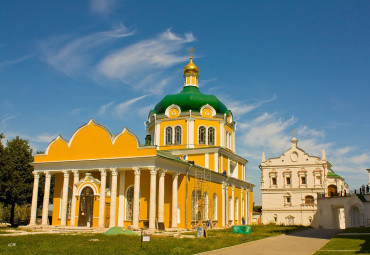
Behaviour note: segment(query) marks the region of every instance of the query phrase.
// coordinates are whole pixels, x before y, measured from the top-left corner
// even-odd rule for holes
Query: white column
[[[107,174],[106,169],[99,169],[99,170],[101,174],[100,194],[99,207],[99,214],[98,223],[98,227],[104,228],[105,226],[105,204],[106,180],[106,176]]]
[[[235,187],[236,186],[232,185],[232,202],[230,206],[231,206],[231,210],[232,214],[230,218],[232,221],[232,225],[236,224],[235,223],[235,202],[234,191]]]
[[[165,176],[166,170],[161,170],[159,173],[159,178],[158,197],[158,222],[163,223],[164,221],[164,200],[165,182]]]
[[[73,186],[72,198],[71,213],[71,226],[75,226],[76,211],[77,193],[77,184],[79,181],[79,174],[78,170],[73,170],[74,177]]]
[[[33,192],[32,199],[31,210],[30,225],[36,225],[36,221],[37,205],[38,188],[39,184],[39,177],[40,177],[38,172],[34,171],[33,170],[34,179]]]
[[[66,226],[67,220],[67,213],[68,197],[68,193],[69,177],[69,173],[67,170],[63,170],[65,171],[62,171],[64,176],[63,188],[62,199],[61,219],[61,226]]]
[[[177,228],[178,217],[177,216],[177,208],[178,204],[177,199],[178,181],[178,173],[174,173],[173,175],[172,192],[172,224],[171,228]]]
[[[140,168],[135,167],[134,169],[133,167],[135,177],[134,182],[134,196],[133,215],[133,228],[138,230],[139,226],[140,210],[139,206],[140,200],[139,202],[140,196]]]
[[[120,183],[119,196],[119,200],[118,205],[119,203],[118,218],[118,225],[119,227],[123,227],[124,226],[125,212],[125,171],[121,171],[120,174]]]
[[[225,219],[226,215],[225,210],[225,187],[226,187],[225,183],[222,183],[222,227],[223,227],[227,226],[225,224]]]
[[[48,209],[49,205],[50,187],[50,183],[51,173],[50,175],[49,171],[45,171],[45,181],[44,196],[43,201],[42,218],[42,225],[48,225],[47,220],[48,222]]]
[[[117,177],[118,173],[116,168],[111,168],[112,175],[111,190],[111,195],[110,214],[110,222],[109,227],[114,227],[116,224],[116,209],[117,191]]]
[[[150,168],[150,199],[149,222],[149,229],[154,229],[156,228],[155,224],[156,212],[156,185],[157,169],[153,167]]]

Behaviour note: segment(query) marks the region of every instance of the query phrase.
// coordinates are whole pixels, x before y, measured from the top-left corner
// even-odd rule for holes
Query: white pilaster
[[[209,153],[205,153],[205,168],[209,168]]]
[[[67,220],[67,212],[68,198],[68,194],[69,176],[69,172],[66,170],[63,171],[64,180],[63,185],[62,202],[61,222],[61,226],[66,226]]]
[[[133,167],[135,177],[134,182],[134,196],[133,215],[133,222],[132,224],[134,229],[138,229],[139,227],[139,219],[140,215],[139,204],[140,200],[139,202],[140,196],[139,198],[140,192],[140,168],[136,167],[134,169]]]
[[[158,222],[163,223],[164,221],[164,200],[165,182],[165,176],[166,170],[161,170],[159,173],[159,178],[158,197]]]
[[[99,169],[99,170],[101,174],[100,194],[99,207],[99,214],[98,223],[98,227],[104,228],[105,226],[105,205],[106,179],[107,173],[106,169]]]
[[[246,219],[246,224],[250,224],[250,220],[249,205],[249,193],[248,189],[245,191],[246,195],[246,200],[245,198],[246,203],[245,208],[246,212],[246,216],[245,221]]]
[[[156,228],[155,224],[156,208],[156,185],[157,169],[153,167],[151,167],[150,170],[150,199],[149,222],[149,229],[154,229]]]
[[[71,213],[71,226],[75,226],[76,210],[77,192],[77,184],[79,181],[79,174],[78,170],[73,170],[74,177],[73,186],[72,198]]]
[[[47,220],[48,222],[48,211],[49,203],[50,189],[50,185],[51,173],[50,175],[49,171],[45,171],[45,181],[44,196],[43,201],[42,218],[42,225],[48,225]]]
[[[220,122],[220,145],[221,147],[225,147],[225,136],[224,131],[225,133],[224,128],[224,123],[222,122]]]
[[[117,206],[116,208],[117,192],[117,179],[118,173],[116,168],[111,168],[110,170],[112,175],[111,196],[110,215],[110,222],[109,227],[113,227],[116,226],[116,212]]]
[[[244,191],[243,187],[242,189],[241,187],[240,198],[240,207],[239,207],[241,212],[239,218],[240,218],[239,223],[241,226],[242,220],[240,220],[244,217],[245,220],[244,209],[244,204],[242,203],[245,203],[244,194],[243,190]]]
[[[156,146],[160,146],[160,123],[158,122],[156,122],[155,127],[155,144]]]
[[[191,119],[187,122],[189,122],[189,129],[188,127],[189,133],[188,132],[189,139],[188,148],[194,148],[195,141],[194,140],[194,119]]]
[[[34,179],[33,192],[32,199],[31,210],[30,225],[36,225],[36,221],[37,205],[37,200],[38,192],[39,180],[40,176],[38,172],[34,171],[33,170]]]
[[[119,193],[119,200],[118,205],[119,203],[118,216],[118,225],[119,227],[123,227],[124,226],[125,212],[125,173],[124,171],[121,171],[119,177],[120,186]]]
[[[178,217],[177,216],[177,209],[178,203],[177,199],[178,181],[178,173],[174,173],[173,175],[172,192],[172,218],[171,222],[172,222],[171,228],[177,228]]]

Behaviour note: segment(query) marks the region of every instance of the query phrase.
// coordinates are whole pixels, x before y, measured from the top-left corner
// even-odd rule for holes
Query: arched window
[[[308,205],[313,205],[314,203],[314,197],[310,195],[306,195],[308,196],[305,196],[305,204]]]
[[[195,190],[193,190],[192,195],[192,221],[196,221],[197,220],[198,212],[198,203],[197,199],[198,201],[197,191]]]
[[[203,220],[208,220],[209,216],[208,215],[208,195],[206,191],[203,196],[203,201],[204,199],[203,203],[204,205],[203,212]]]
[[[239,213],[238,208],[239,210],[238,198],[236,198],[235,201],[235,207],[234,205],[235,209],[235,213],[234,211],[235,216],[234,221],[235,219],[238,223],[239,217]]]
[[[200,144],[206,144],[206,128],[203,126],[201,126],[200,128],[199,126],[198,142]]]
[[[244,198],[242,198],[241,201],[241,217],[244,218],[245,218],[244,213]]]
[[[181,144],[182,134],[182,130],[180,126],[176,126],[175,129],[175,139],[174,143],[177,144]]]
[[[232,202],[232,198],[233,197],[229,196],[229,206],[228,204],[229,208],[228,207],[229,211],[229,220],[230,222],[233,218],[233,213]]]
[[[132,221],[133,219],[133,212],[134,194],[134,186],[132,186],[127,189],[126,198],[126,211],[125,216],[126,214],[126,220],[128,221]]]
[[[166,130],[166,144],[168,145],[172,144],[172,127],[167,127]]]
[[[208,144],[211,145],[215,145],[215,129],[214,127],[210,127],[208,130]]]
[[[215,192],[213,195],[213,220],[217,220],[217,196]]]

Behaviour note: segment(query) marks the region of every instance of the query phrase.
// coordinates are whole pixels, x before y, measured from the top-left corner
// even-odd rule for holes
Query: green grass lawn
[[[250,235],[238,234],[234,234],[231,229],[213,230],[208,230],[208,238],[183,238],[183,239],[153,235],[150,242],[143,243],[143,249],[140,248],[140,237],[123,235],[108,236],[103,234],[80,234],[76,235],[66,234],[42,234],[22,236],[0,236],[0,254],[54,254],[58,255],[65,254],[167,254],[192,254],[243,243],[267,237],[304,229],[304,227],[267,225],[265,226],[252,226],[252,232]]]
[[[338,235],[334,238],[318,251],[314,255],[335,254],[370,254],[370,235]],[[370,233],[370,228],[350,228],[343,231],[342,233]]]

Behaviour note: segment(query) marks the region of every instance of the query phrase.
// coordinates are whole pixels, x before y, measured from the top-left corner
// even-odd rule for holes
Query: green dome
[[[216,96],[212,95],[208,95],[201,93],[198,87],[194,86],[185,86],[182,91],[178,94],[170,95],[165,96],[155,107],[154,110],[156,114],[164,114],[168,106],[174,104],[180,107],[181,111],[187,111],[191,110],[193,111],[200,112],[201,107],[208,104],[214,108],[217,113],[225,114],[228,110],[226,106],[219,100],[218,100]]]

